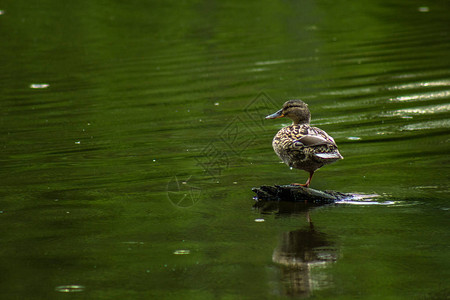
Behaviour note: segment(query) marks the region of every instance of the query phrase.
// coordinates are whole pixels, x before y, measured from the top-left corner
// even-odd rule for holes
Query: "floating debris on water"
[[[45,83],[32,83],[31,85],[30,83],[30,88],[35,89],[44,89],[49,87],[49,84]]]
[[[81,144],[81,141],[75,141],[75,144]]]
[[[3,15],[5,13],[4,10],[0,10],[0,15]]]
[[[81,285],[63,285],[61,286],[57,286],[54,291],[66,293],[77,292],[81,292],[85,290],[85,287]]]
[[[217,102],[213,104],[216,106],[219,106],[219,102]]]
[[[437,186],[416,186],[412,188],[416,189],[436,189],[440,187]]]
[[[421,6],[423,7],[418,7],[418,11],[421,12],[429,12],[429,7],[425,6]]]
[[[265,222],[265,219],[261,218],[258,218],[253,221],[257,222]]]
[[[178,255],[186,255],[190,254],[190,250],[186,250],[182,249],[183,250],[177,250],[173,252],[173,254]]]
[[[359,137],[353,136],[347,137],[348,140],[361,140],[361,138]]]
[[[132,241],[127,241],[125,242],[121,242],[124,244],[142,245],[144,244],[144,242]]]

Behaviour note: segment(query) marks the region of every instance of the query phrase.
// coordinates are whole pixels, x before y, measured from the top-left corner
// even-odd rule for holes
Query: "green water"
[[[450,292],[449,193],[450,61],[449,3],[445,1],[257,1],[34,1],[4,0],[0,5],[1,62],[0,87],[0,295],[1,299],[243,299],[448,299]],[[345,159],[317,171],[310,187],[371,196],[364,203],[352,202],[314,208],[279,203],[265,209],[254,209],[252,186],[306,182],[307,172],[291,170],[279,162],[271,146],[272,137],[288,120],[263,120],[264,116],[279,109],[285,100],[299,98],[310,104],[313,124],[333,135]]]

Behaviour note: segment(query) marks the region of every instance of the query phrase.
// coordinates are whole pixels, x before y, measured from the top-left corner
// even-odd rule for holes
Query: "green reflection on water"
[[[259,298],[315,295],[319,299],[382,299],[441,298],[448,293],[448,164],[450,72],[448,20],[449,6],[445,3],[434,3],[424,10],[424,3],[416,1],[355,3],[322,1],[241,3],[234,1],[131,2],[99,1],[66,3],[54,1],[15,1],[3,1],[0,16],[2,70],[0,111],[1,213],[1,278],[2,298],[51,299],[60,297],[58,286],[83,286],[78,296],[96,299],[157,297],[162,298]],[[312,110],[312,122],[334,136],[345,159],[318,171],[312,183],[314,188],[381,195],[381,200],[396,200],[397,205],[335,205],[308,211],[322,243],[333,247],[337,261],[307,273],[286,271],[287,267],[272,257],[282,249],[295,249],[294,258],[312,234],[304,211],[287,214],[277,211],[267,214],[252,209],[252,186],[280,184],[306,180],[306,173],[281,165],[271,148],[271,139],[284,121],[266,122],[262,118],[289,98],[302,98]],[[309,284],[307,293],[295,294],[295,279]],[[29,88],[33,84],[49,84],[40,88]],[[286,247],[290,235],[294,244]]]

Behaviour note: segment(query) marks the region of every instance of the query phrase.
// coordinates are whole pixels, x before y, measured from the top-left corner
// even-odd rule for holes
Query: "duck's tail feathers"
[[[316,153],[315,156],[316,156],[323,159],[327,159],[334,160],[343,159],[343,156],[338,152],[334,152],[330,153]]]

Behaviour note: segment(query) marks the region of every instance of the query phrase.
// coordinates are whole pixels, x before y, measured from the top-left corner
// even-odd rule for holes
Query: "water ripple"
[[[400,101],[402,102],[405,101],[420,101],[431,100],[442,99],[450,96],[450,90],[444,90],[446,91],[432,92],[424,93],[395,97],[388,100],[395,102]]]
[[[437,120],[422,122],[406,125],[400,128],[400,131],[409,131],[424,130],[433,129],[450,128],[450,119],[445,119],[443,120]]]
[[[450,80],[442,79],[443,80],[428,81],[422,82],[404,83],[392,86],[387,88],[389,90],[399,90],[416,89],[430,87],[437,87],[450,86]]]
[[[419,107],[408,108],[404,109],[400,109],[392,111],[389,111],[384,114],[380,115],[383,116],[404,116],[411,115],[432,114],[450,112],[450,104],[441,104],[439,105],[435,105]]]

